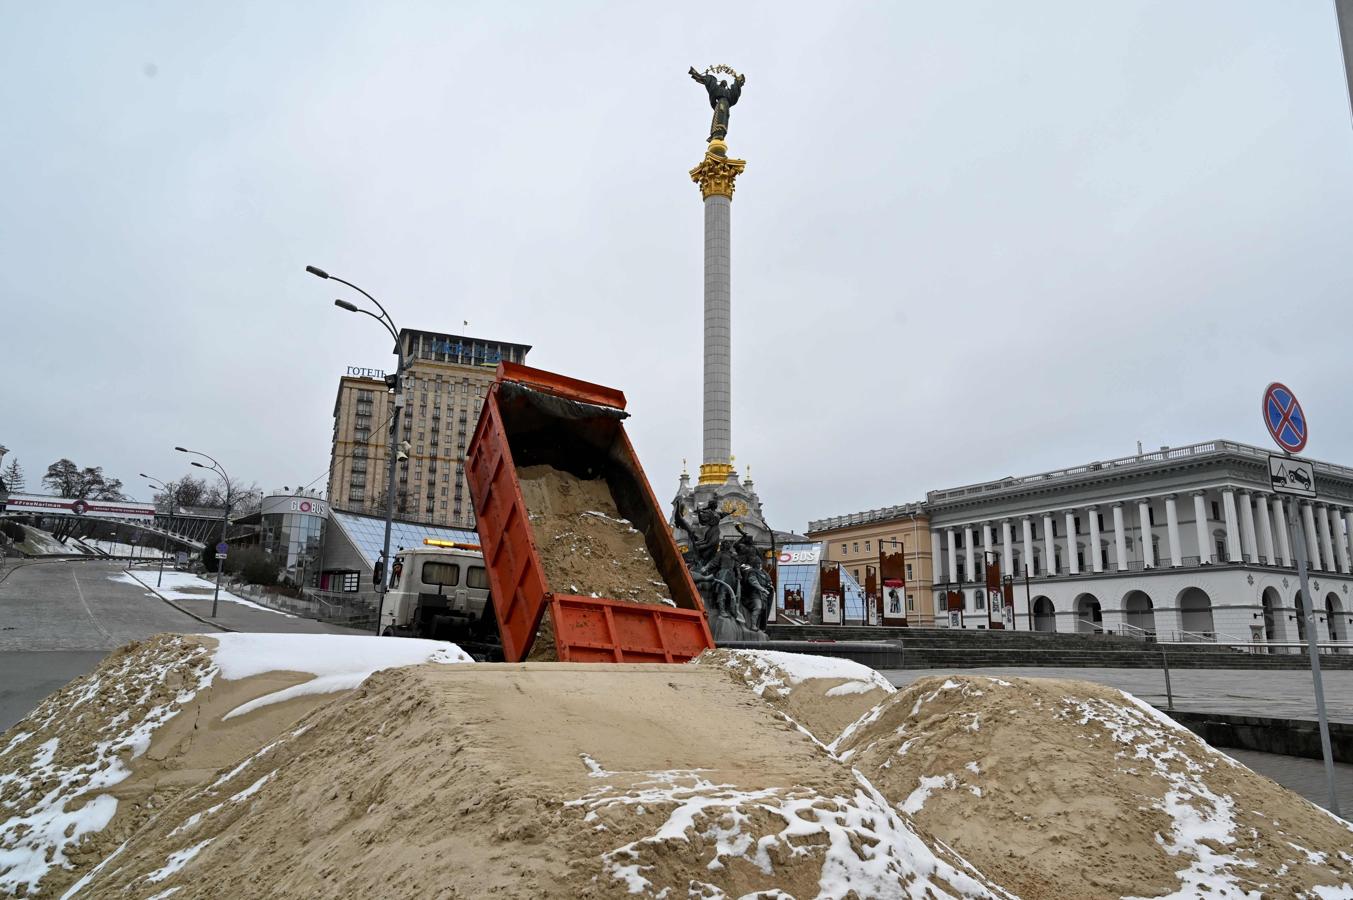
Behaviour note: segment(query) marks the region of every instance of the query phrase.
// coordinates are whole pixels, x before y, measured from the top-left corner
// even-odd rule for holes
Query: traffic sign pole
[[[221,576],[224,565],[228,547],[224,540],[216,545],[216,558],[217,568],[211,618],[215,619],[217,616],[219,595]],[[223,537],[224,539],[224,523],[223,525]]]
[[[1298,568],[1298,576],[1303,606],[1297,613],[1306,621],[1306,635],[1312,673],[1319,731],[1328,791],[1328,810],[1336,815],[1341,815],[1335,788],[1335,779],[1318,646],[1317,618],[1314,611],[1314,598],[1310,590],[1308,580],[1307,541],[1304,525],[1296,514],[1297,502],[1289,504],[1289,535],[1292,527],[1296,529],[1296,552]]]
[[[1299,464],[1295,470],[1282,465],[1275,470],[1274,458],[1270,456],[1270,478],[1275,492],[1308,498],[1316,497],[1313,465],[1295,460],[1292,455],[1304,449],[1309,439],[1309,424],[1303,409],[1294,393],[1282,383],[1272,382],[1264,391],[1261,407],[1264,423],[1271,436],[1293,464]],[[1302,607],[1297,613],[1305,623],[1306,642],[1309,652],[1319,731],[1328,790],[1328,810],[1339,816],[1331,746],[1318,647],[1318,621],[1308,579],[1307,540],[1304,523],[1297,514],[1298,499],[1290,507],[1289,519],[1284,525],[1290,540],[1294,530],[1299,584]]]

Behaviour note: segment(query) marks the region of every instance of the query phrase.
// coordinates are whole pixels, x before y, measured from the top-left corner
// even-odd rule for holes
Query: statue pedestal
[[[728,642],[763,642],[768,640],[768,636],[763,632],[744,626],[730,616],[716,616],[711,616],[709,622],[711,633],[717,645]]]

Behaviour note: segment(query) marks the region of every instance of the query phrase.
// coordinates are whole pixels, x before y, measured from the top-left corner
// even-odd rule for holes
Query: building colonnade
[[[1000,560],[1001,573],[1024,577],[1113,573],[1146,569],[1230,563],[1293,567],[1296,562],[1288,525],[1291,504],[1297,503],[1305,532],[1310,571],[1353,574],[1353,507],[1278,495],[1268,492],[1228,486],[1219,489],[1190,491],[1197,555],[1186,556],[1179,512],[1182,495],[1171,493],[973,522],[959,525],[931,527],[936,582],[959,583],[981,581],[982,561],[993,554]],[[1163,501],[1166,522],[1164,547],[1158,546],[1154,515],[1157,501]],[[1209,495],[1220,495],[1220,501],[1210,501],[1215,514],[1209,519]],[[1111,512],[1109,521],[1100,522],[1106,505]],[[1102,533],[1111,530],[1112,541]]]

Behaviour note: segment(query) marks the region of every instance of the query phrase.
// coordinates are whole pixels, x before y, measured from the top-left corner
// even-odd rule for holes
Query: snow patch
[[[190,847],[170,854],[167,858],[166,865],[152,873],[146,876],[146,880],[153,883],[162,881],[180,870],[201,852],[213,839],[208,839]]]

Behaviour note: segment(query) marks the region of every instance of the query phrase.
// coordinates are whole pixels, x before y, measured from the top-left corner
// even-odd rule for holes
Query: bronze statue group
[[[730,514],[717,508],[716,500],[712,499],[695,510],[695,522],[685,518],[679,501],[674,503],[673,522],[690,536],[691,545],[685,556],[688,568],[711,617],[728,617],[745,629],[759,632],[764,631],[772,602],[773,586],[762,557],[751,536],[740,525],[736,526],[740,536],[731,542],[721,536],[721,521]]]

